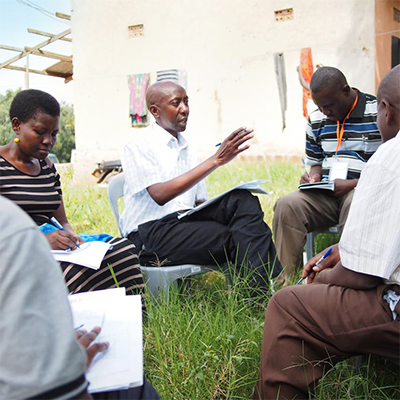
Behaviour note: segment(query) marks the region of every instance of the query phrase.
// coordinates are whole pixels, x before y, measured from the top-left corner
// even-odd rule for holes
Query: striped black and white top
[[[30,175],[18,170],[4,158],[0,156],[0,194],[9,199],[22,208],[35,222],[38,225],[49,223],[49,219],[59,207],[61,203],[62,195],[59,175],[54,166],[49,166],[45,160],[40,160],[41,169],[39,175]]]
[[[358,179],[365,164],[378,148],[382,142],[377,123],[377,102],[375,96],[358,91],[359,98],[356,106],[344,125],[344,133],[342,143],[337,155],[339,159],[344,160],[348,162],[348,179]],[[307,125],[306,132],[306,159],[308,165],[322,165],[323,171],[323,175],[328,175],[336,149],[337,143],[337,122],[329,119],[320,111],[316,110],[310,114]]]
[[[120,238],[112,238],[107,240],[113,246],[106,254],[98,270],[94,270],[75,264],[67,262],[61,262],[60,264],[67,287],[70,293],[75,293],[112,288],[117,286],[115,280],[117,280],[119,286],[126,287],[126,294],[134,294],[140,291],[144,286],[142,275],[139,268],[137,252],[133,244],[128,239]],[[38,226],[47,223],[51,223],[49,219],[60,206],[62,199],[62,194],[60,184],[60,177],[53,164],[50,168],[46,161],[40,161],[41,169],[39,175],[30,175],[18,170],[4,158],[0,156],[0,194],[9,199],[22,208],[34,221]],[[51,394],[52,398],[57,396]]]

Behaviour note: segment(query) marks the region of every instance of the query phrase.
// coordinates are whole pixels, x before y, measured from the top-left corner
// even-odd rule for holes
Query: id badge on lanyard
[[[336,179],[347,179],[348,169],[348,162],[343,160],[338,159],[337,157],[333,157],[331,167],[330,165],[329,180],[332,181]]]
[[[349,112],[343,121],[342,127],[337,120],[337,142],[336,153],[332,160],[331,166],[329,174],[329,180],[332,181],[336,179],[347,179],[348,169],[348,162],[343,160],[339,160],[337,156],[341,145],[344,133],[344,128],[345,122],[352,112],[356,106],[358,101],[358,93],[356,98]]]

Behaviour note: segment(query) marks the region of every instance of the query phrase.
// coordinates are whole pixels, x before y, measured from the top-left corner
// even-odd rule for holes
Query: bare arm
[[[374,276],[356,272],[346,268],[341,263],[338,244],[336,244],[330,247],[333,249],[331,254],[317,266],[314,265],[328,249],[326,249],[318,254],[309,261],[304,268],[302,276],[304,279],[311,270],[311,272],[308,278],[308,283],[316,282],[328,284],[328,283],[336,285],[360,290],[364,290],[372,288],[378,285],[382,280],[381,278]]]
[[[314,280],[314,282],[329,284],[350,288],[358,290],[367,290],[375,287],[382,282],[382,278],[353,271],[346,268],[339,262],[335,266],[335,267],[322,270],[317,276]]]
[[[63,199],[61,199],[61,203],[59,207],[54,213],[53,215],[56,219],[61,225],[65,230],[65,231],[75,234],[75,233],[69,223],[67,218],[63,201]]]
[[[352,190],[356,187],[358,183],[358,179],[335,179],[334,182],[334,193],[336,197],[340,197],[343,196]]]
[[[52,216],[53,217],[59,222],[65,231],[66,232],[72,237],[79,238],[80,240],[78,243],[84,242],[80,239],[78,235],[76,235],[69,223],[66,215],[65,208],[63,201],[63,199],[61,196],[61,203],[57,210],[56,210]],[[49,167],[52,169],[53,165],[52,161],[48,158],[46,158],[46,162]]]
[[[61,225],[64,230],[57,230],[46,235],[46,239],[47,239],[50,245],[53,250],[57,250],[59,249],[64,250],[69,248],[75,250],[77,245],[84,243],[83,239],[78,236],[73,230],[69,224],[66,215],[63,201],[61,198],[61,203],[59,207],[53,215]]]
[[[194,186],[219,167],[230,162],[239,154],[249,148],[249,144],[239,147],[253,137],[252,130],[247,130],[241,127],[228,136],[221,145],[215,154],[191,170],[177,177],[165,182],[160,182],[152,185],[147,188],[149,194],[157,204],[162,206],[174,198],[185,192]]]

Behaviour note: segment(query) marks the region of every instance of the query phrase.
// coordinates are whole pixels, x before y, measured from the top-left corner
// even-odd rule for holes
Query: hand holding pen
[[[302,159],[302,164],[304,168],[305,172],[301,177],[300,180],[300,184],[311,183],[319,182],[321,180],[322,174],[322,167],[319,165],[315,165],[311,166],[310,170],[307,169],[307,166],[304,159]]]
[[[315,258],[311,259],[309,263],[305,266],[302,278],[295,284],[298,285],[302,283],[302,282],[310,276],[312,272],[318,272],[314,270],[317,267],[332,253],[333,249],[333,247],[331,247],[315,262],[314,266],[312,263]]]
[[[246,129],[248,128],[239,128],[241,131],[239,133],[247,134],[245,133],[250,132]],[[221,146],[223,142],[220,142],[216,144],[215,147],[217,147]],[[237,129],[234,133],[237,131],[238,131]],[[253,131],[252,129],[251,132]]]
[[[312,178],[309,172],[308,172],[306,164],[304,159],[302,157],[302,161],[301,159],[306,174],[310,181]]]
[[[215,154],[211,157],[215,166],[218,167],[228,163],[233,160],[236,156],[246,150],[250,147],[248,143],[253,137],[253,129],[249,129],[245,127],[242,127],[237,129],[233,132],[220,144],[215,145],[218,148]]]
[[[65,230],[61,225],[55,218],[51,218],[53,225],[59,229],[45,235],[50,245],[53,250],[68,250],[66,251],[74,250],[80,246],[78,245],[84,242],[79,236],[75,234]]]

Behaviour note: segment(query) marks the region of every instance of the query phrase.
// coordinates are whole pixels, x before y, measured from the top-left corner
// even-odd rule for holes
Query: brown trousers
[[[381,298],[388,288],[400,293],[400,285],[381,285],[374,289],[362,291],[330,285],[314,283],[314,284],[288,287],[281,290],[272,297],[267,308],[264,329],[259,377],[253,399],[308,399],[308,391],[313,389],[319,378],[336,363],[352,356],[362,354],[371,354],[400,359],[400,302],[397,306],[398,319],[394,322],[388,304]]]
[[[299,190],[299,191],[289,194],[279,199],[275,205],[274,210],[273,228],[276,247],[279,259],[284,270],[283,275],[286,276],[290,275],[293,270],[302,266],[302,255],[307,233],[319,229],[327,228],[339,223],[341,232],[346,221],[353,196],[354,190],[339,198],[335,198],[330,191],[322,190]]]

